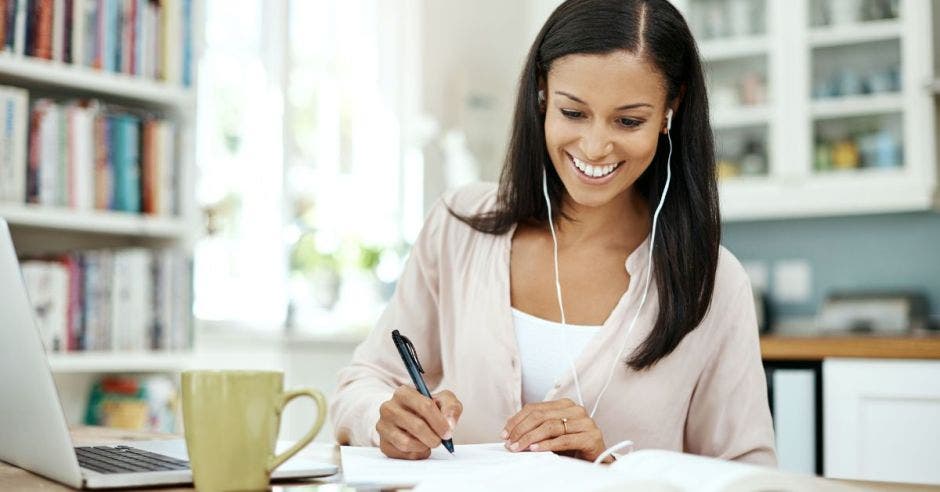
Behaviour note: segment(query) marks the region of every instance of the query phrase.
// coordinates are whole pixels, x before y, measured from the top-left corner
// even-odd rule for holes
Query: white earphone
[[[670,134],[673,110],[669,109],[666,115],[666,134],[669,145],[669,149],[667,157],[667,173],[662,195],[654,213],[649,243],[649,250],[645,285],[640,304],[632,321],[624,337],[623,343],[611,366],[607,379],[599,394],[589,415],[593,419],[602,398],[611,381],[615,369],[625,348],[630,335],[645,303],[651,281],[652,263],[658,218],[666,198],[671,178],[671,157],[673,148]],[[558,261],[558,244],[552,217],[551,203],[547,186],[547,171],[543,167],[543,194],[545,199],[549,224],[553,242],[555,284],[562,324],[563,344],[568,347],[565,337],[567,326],[560,285]],[[579,405],[583,407],[584,403],[577,372],[569,351],[565,351],[572,374]],[[621,441],[600,454],[594,463],[600,463],[613,453],[626,447],[633,446],[633,441]]]

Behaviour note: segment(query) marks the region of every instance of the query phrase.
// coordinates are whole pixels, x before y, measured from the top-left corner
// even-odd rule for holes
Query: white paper
[[[546,464],[554,464],[563,459],[549,452],[522,452],[514,453],[506,450],[502,443],[457,445],[453,456],[442,446],[433,449],[430,457],[425,460],[404,460],[388,458],[376,447],[341,447],[343,481],[349,484],[362,484],[392,486],[412,486],[428,480],[437,479],[448,479],[453,480],[455,476],[471,475],[523,464],[530,466],[542,466]]]

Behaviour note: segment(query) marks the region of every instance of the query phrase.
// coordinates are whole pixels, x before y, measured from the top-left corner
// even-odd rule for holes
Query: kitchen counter
[[[832,357],[854,358],[905,359],[940,359],[940,332],[921,332],[909,334],[905,336],[849,333],[813,336],[768,334],[760,338],[762,358],[766,361],[816,361]]]

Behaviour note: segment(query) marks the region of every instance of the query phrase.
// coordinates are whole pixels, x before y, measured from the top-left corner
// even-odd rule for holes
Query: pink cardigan
[[[454,433],[454,443],[498,442],[506,420],[521,408],[521,371],[511,311],[509,264],[512,232],[494,236],[476,231],[451,216],[444,204],[465,215],[491,209],[496,203],[495,185],[474,184],[448,194],[434,206],[414,247],[393,297],[370,336],[356,348],[351,364],[338,373],[339,385],[329,410],[337,437],[342,443],[377,446],[379,407],[399,385],[412,384],[389,335],[396,328],[414,342],[431,393],[445,389],[453,391],[465,407]],[[742,267],[729,251],[721,249],[711,307],[699,326],[682,340],[675,350],[647,370],[636,372],[620,363],[594,417],[609,446],[629,438],[637,448],[667,449],[773,466],[776,462],[773,432],[750,283]],[[648,252],[648,239],[628,257],[625,266],[632,281],[598,334],[574,360],[588,412],[603,385],[640,300]],[[626,355],[648,336],[658,307],[655,281],[626,348]],[[570,371],[565,371],[545,397],[546,401],[567,397],[577,401]]]

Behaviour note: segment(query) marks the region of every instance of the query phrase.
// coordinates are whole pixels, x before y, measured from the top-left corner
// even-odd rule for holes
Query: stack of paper
[[[502,443],[487,444],[457,445],[452,456],[442,445],[434,449],[429,459],[413,461],[387,458],[377,447],[341,447],[343,481],[348,484],[382,486],[411,486],[431,480],[440,479],[452,479],[456,476],[472,475],[484,472],[488,473],[522,465],[528,468],[535,467],[551,467],[566,459],[549,452],[536,452],[514,453],[507,451]]]

